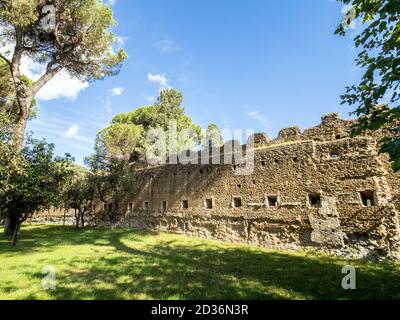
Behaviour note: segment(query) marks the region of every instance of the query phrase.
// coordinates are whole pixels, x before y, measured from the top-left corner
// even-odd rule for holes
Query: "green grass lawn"
[[[81,232],[69,227],[52,226],[29,226],[22,229],[21,239],[16,249],[11,247],[10,240],[0,236],[0,299],[268,299],[361,299],[365,298],[380,299],[385,298],[400,299],[400,265],[385,263],[364,263],[308,252],[278,252],[242,245],[227,244],[222,242],[193,239],[177,235],[120,229],[112,231],[103,229],[88,229]],[[357,289],[353,291],[346,291],[341,288],[342,267],[347,264],[355,266],[357,270]],[[43,290],[41,284],[43,267],[49,265],[56,266],[57,286],[56,290]]]

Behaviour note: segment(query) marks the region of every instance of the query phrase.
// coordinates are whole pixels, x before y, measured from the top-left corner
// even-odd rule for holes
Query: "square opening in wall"
[[[238,208],[242,207],[242,201],[240,197],[233,197],[233,206],[234,208]]]
[[[182,209],[188,209],[189,208],[189,204],[188,200],[183,200],[182,203]]]
[[[213,207],[213,200],[211,199],[206,199],[205,204],[206,209],[212,209]]]
[[[143,204],[143,208],[144,210],[148,210],[149,208],[149,202],[147,201],[146,200]]]
[[[276,207],[278,202],[278,200],[277,196],[268,196],[267,198],[267,202],[269,207]]]
[[[133,210],[133,203],[129,203],[128,206],[128,212],[132,212]]]
[[[315,207],[320,206],[321,204],[321,198],[320,194],[316,194],[316,193],[314,194],[309,194],[308,197],[309,202],[310,206]]]
[[[370,207],[375,206],[376,200],[375,192],[373,191],[361,191],[360,194],[362,205],[366,207]]]
[[[162,201],[162,212],[165,212],[167,209],[167,201]]]

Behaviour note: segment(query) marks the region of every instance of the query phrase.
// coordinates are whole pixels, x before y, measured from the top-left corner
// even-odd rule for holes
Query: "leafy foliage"
[[[89,166],[93,174],[92,181],[96,189],[98,199],[100,199],[105,207],[104,212],[108,218],[111,228],[113,228],[118,216],[121,211],[121,204],[123,199],[127,192],[131,191],[133,189],[135,181],[132,169],[129,163],[122,159],[114,158],[108,159],[96,156],[96,153],[95,155],[86,159],[86,162]]]
[[[11,74],[10,73],[10,69],[6,62],[0,59],[0,112],[4,112],[8,114],[12,120],[17,119],[19,110],[18,106],[18,102],[16,98],[16,94]],[[34,119],[37,115],[37,103],[34,98],[31,103],[30,114],[30,119]],[[21,78],[23,83],[28,87],[32,87],[33,82],[27,77],[23,75]]]
[[[97,139],[97,143],[104,144],[107,148],[107,152],[109,157],[115,156],[122,159],[127,160],[133,161],[138,160],[140,156],[144,154],[144,148],[145,144],[144,139],[144,130],[142,126],[138,125],[123,123],[116,123],[103,130],[98,134]]]
[[[400,59],[398,55],[400,47],[400,2],[396,0],[338,0],[351,6],[354,17],[365,24],[363,31],[354,38],[355,45],[360,51],[356,59],[357,65],[366,71],[358,84],[347,87],[345,94],[341,96],[343,104],[355,105],[356,109],[353,113],[360,117],[358,123],[354,129],[354,133],[358,134],[367,130],[373,130],[383,129],[386,136],[382,141],[381,152],[388,153],[393,163],[393,169],[396,171],[400,170],[400,108],[399,104],[400,96],[399,88],[400,82]],[[345,24],[342,23],[336,30],[336,34],[345,35]],[[385,105],[379,105],[385,101]]]
[[[0,216],[8,221],[8,228],[11,223],[14,234],[14,244],[21,224],[36,212],[46,210],[59,205],[61,201],[61,193],[64,185],[73,172],[68,168],[73,159],[68,155],[62,158],[54,156],[54,145],[28,137],[28,138],[21,152],[14,153],[12,159],[19,165],[17,166],[9,162],[5,164],[4,168],[9,171],[5,185],[0,195]],[[11,152],[16,149],[11,147]]]
[[[221,132],[219,128],[216,124],[210,124],[207,129],[206,134],[205,147],[207,144],[210,149],[214,147],[222,147],[224,143],[224,140]]]
[[[76,221],[76,227],[79,228],[80,223],[83,229],[84,226],[84,219],[86,215],[91,213],[93,209],[92,209],[96,199],[96,187],[94,183],[93,184],[94,180],[90,173],[86,173],[75,177],[66,187],[64,191],[62,196],[62,200],[64,208],[70,210],[74,210],[75,217]]]
[[[177,142],[176,151],[180,152],[197,146],[201,143],[191,136],[186,132],[191,131],[201,138],[202,135],[201,128],[193,123],[192,119],[185,113],[185,109],[182,107],[183,97],[182,93],[174,89],[166,89],[160,92],[160,96],[154,106],[150,106],[142,107],[132,112],[118,115],[113,119],[111,126],[105,129],[99,133],[98,138],[99,149],[101,149],[110,156],[122,157],[126,159],[136,160],[143,157],[146,147],[147,135],[154,129],[160,129],[167,137],[172,125],[176,125],[177,137]],[[173,150],[167,138],[167,151]]]
[[[0,59],[0,110],[3,110],[4,106],[8,103],[9,98],[13,93],[13,85],[10,73],[9,67],[4,61]]]
[[[16,126],[14,132],[14,143],[18,149],[22,148],[26,124],[31,114],[31,105],[37,92],[61,70],[67,71],[71,76],[83,80],[91,81],[117,74],[127,56],[123,49],[117,49],[119,39],[109,30],[116,25],[111,8],[100,0],[0,0],[0,46],[13,48],[10,52],[0,53],[0,59],[8,65],[12,80],[16,99],[17,113]],[[45,70],[42,76],[36,81],[30,84],[26,83],[20,69],[22,57],[29,57],[32,61],[43,65]],[[54,25],[46,22],[54,20]],[[55,9],[49,11],[49,5]]]
[[[18,153],[17,154],[11,144],[11,140],[13,127],[13,124],[10,117],[7,113],[0,112],[0,199],[6,195],[10,188],[10,179],[20,168],[21,163],[21,159]],[[1,216],[1,209],[0,214]]]
[[[1,39],[12,44],[19,36],[22,46],[21,50],[36,62],[43,63],[48,62],[51,68],[55,66],[60,66],[64,68],[74,77],[86,80],[94,80],[116,74],[121,64],[126,58],[126,54],[122,48],[115,52],[112,48],[118,43],[118,39],[109,29],[116,25],[111,8],[100,0],[82,0],[78,1],[64,0],[45,1],[41,0],[0,0],[0,21],[4,28]],[[49,14],[45,8],[48,4],[55,7],[55,26],[50,29],[44,28],[43,23],[46,19],[50,19]]]

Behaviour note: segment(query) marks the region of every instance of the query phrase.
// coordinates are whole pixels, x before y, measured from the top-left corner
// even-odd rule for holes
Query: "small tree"
[[[9,236],[13,235],[13,245],[15,246],[17,241],[21,224],[38,211],[43,211],[60,205],[61,199],[60,195],[64,185],[73,172],[68,169],[72,159],[68,154],[63,158],[53,156],[54,145],[28,137],[21,153],[18,152],[19,157],[19,165],[17,169],[12,170],[7,182],[7,188],[0,195],[0,213],[6,221],[5,234]]]
[[[75,219],[76,223],[76,227],[78,230],[80,224],[82,228],[84,228],[85,222],[85,216],[89,214],[93,211],[93,206],[96,199],[96,187],[93,179],[88,172],[87,174],[76,177],[72,180],[70,184],[66,186],[65,190],[63,194],[63,205],[66,210],[74,210]]]
[[[98,198],[104,203],[104,212],[108,219],[111,229],[113,229],[119,214],[121,211],[121,203],[127,192],[131,191],[134,186],[134,176],[132,171],[131,164],[123,159],[117,158],[108,158],[99,154],[99,150],[98,148],[96,154],[86,159],[86,163],[90,166],[93,174],[93,183],[95,184]]]
[[[224,145],[224,142],[222,134],[219,128],[216,124],[212,124],[208,126],[206,133],[206,137],[205,141],[204,146],[209,148],[209,149],[221,147]]]
[[[0,0],[0,46],[13,47],[9,52],[1,53],[0,58],[6,63],[9,68],[17,103],[18,110],[13,137],[14,143],[19,151],[22,147],[26,124],[30,116],[32,102],[40,89],[62,70],[66,70],[71,75],[76,78],[90,81],[117,74],[122,63],[127,57],[126,53],[121,49],[115,52],[114,47],[118,43],[118,39],[110,30],[115,24],[110,7],[99,0],[82,0],[78,1],[64,0]],[[23,57],[27,57],[45,66],[45,71],[39,79],[30,85],[25,82],[20,69],[20,65]]]
[[[13,123],[10,118],[9,114],[4,112],[0,111],[0,199],[3,199],[10,189],[10,181],[13,175],[14,175],[21,170],[21,158],[20,156],[11,145]],[[6,218],[0,207],[0,218]]]

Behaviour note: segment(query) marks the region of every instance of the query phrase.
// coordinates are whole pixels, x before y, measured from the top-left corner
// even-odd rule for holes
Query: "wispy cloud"
[[[111,6],[112,6],[116,5],[117,1],[118,0],[107,0],[108,4]]]
[[[120,96],[123,94],[124,90],[124,88],[120,87],[116,87],[107,91],[107,95],[106,99],[105,108],[107,113],[110,114],[112,113],[112,105],[111,98],[116,96]]]
[[[160,92],[165,89],[171,89],[171,87],[169,84],[169,80],[166,76],[165,74],[156,74],[148,73],[148,75],[147,77],[150,82],[158,85],[159,86],[158,91]]]
[[[169,81],[166,77],[166,75],[164,74],[156,74],[148,73],[148,80],[153,83],[155,83],[161,86],[162,87],[169,87],[168,83]]]
[[[124,90],[124,88],[120,87],[116,87],[112,89],[111,90],[111,96],[121,96],[123,94]]]
[[[77,136],[79,131],[79,127],[76,125],[74,125],[70,127],[69,128],[65,133],[65,136],[68,138],[73,138]]]
[[[84,146],[79,143],[82,143],[86,145],[90,144],[91,146],[94,142],[94,139],[89,138],[82,134],[79,125],[70,121],[66,120],[56,117],[52,117],[42,116],[42,118],[34,119],[30,125],[33,126],[35,134],[46,137],[50,141],[60,143],[67,143],[70,141],[70,145],[77,149],[85,148],[87,151],[87,146]],[[85,121],[82,121],[82,126],[86,126]],[[71,144],[73,141],[75,144]]]
[[[146,100],[150,103],[152,103],[157,99],[153,96],[148,96],[144,98],[146,98]]]
[[[257,110],[252,108],[248,105],[246,105],[245,108],[245,114],[251,119],[256,121],[260,123],[263,127],[268,128],[270,127],[270,123],[267,117],[262,114]]]
[[[173,53],[179,50],[178,46],[172,41],[170,40],[164,40],[156,42],[152,45],[156,48],[162,53]]]

